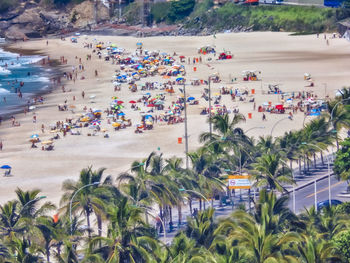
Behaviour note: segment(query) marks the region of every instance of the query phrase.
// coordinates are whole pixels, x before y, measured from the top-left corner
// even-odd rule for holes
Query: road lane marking
[[[316,194],[318,194],[327,190],[328,190],[329,187],[327,187],[325,188],[320,190],[316,192]],[[332,188],[344,182],[342,181],[336,183],[332,185],[331,184],[331,188]],[[311,194],[305,197],[308,198],[309,198],[315,195],[315,193],[312,193],[313,194]]]

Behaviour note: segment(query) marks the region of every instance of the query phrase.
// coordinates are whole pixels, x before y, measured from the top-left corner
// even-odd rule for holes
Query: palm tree
[[[144,207],[148,207],[155,202],[159,205],[160,215],[164,220],[168,206],[177,205],[177,197],[179,194],[178,187],[172,182],[170,177],[166,173],[163,163],[162,155],[157,155],[153,151],[148,157],[141,162],[134,161],[131,167],[131,171],[135,174],[124,173],[120,174],[117,180],[122,191],[129,199],[135,205]],[[146,214],[146,221],[148,220],[147,213]]]
[[[89,243],[89,249],[88,247],[89,254],[87,258],[95,258],[101,260],[101,259],[106,260],[103,262],[149,262],[147,261],[151,256],[151,249],[156,246],[157,241],[153,237],[152,229],[143,221],[143,208],[138,207],[128,204],[127,198],[125,198],[120,202],[119,206],[109,206],[108,208],[107,215],[110,222],[108,229],[107,237],[94,237]]]
[[[298,250],[300,254],[300,258],[303,260],[301,262],[310,263],[341,262],[343,262],[341,256],[337,253],[335,245],[331,242],[320,239],[316,239],[312,236],[307,236],[309,235],[301,234],[302,240],[298,245]]]
[[[272,190],[277,190],[281,192],[288,191],[284,188],[283,184],[290,184],[294,183],[291,177],[291,174],[289,170],[284,169],[283,164],[281,161],[281,156],[275,152],[274,154],[270,153],[271,154],[264,154],[260,157],[257,158],[256,163],[252,164],[255,170],[253,176],[255,182],[253,186],[258,187],[268,186]]]
[[[214,195],[223,191],[224,183],[220,180],[219,176],[221,172],[218,161],[216,163],[216,156],[209,154],[205,148],[201,148],[196,151],[188,153],[190,159],[192,164],[192,171],[193,177],[195,177],[198,183],[199,187],[198,191],[207,196],[211,196],[214,200]],[[202,207],[202,200],[200,196],[200,211]],[[190,194],[193,196],[193,193]]]
[[[188,237],[196,241],[195,247],[199,247],[203,246],[208,249],[210,246],[214,238],[214,231],[216,227],[216,225],[214,222],[214,211],[213,207],[198,213],[194,218],[188,218],[187,226],[185,230],[184,231]]]
[[[86,168],[81,171],[79,181],[68,180],[64,181],[62,188],[65,192],[62,197],[60,202],[64,209],[69,213],[69,204],[74,194],[80,189],[74,200],[72,200],[72,211],[75,213],[80,210],[81,214],[85,215],[89,232],[88,233],[90,239],[91,237],[91,227],[90,216],[95,212],[99,234],[101,236],[102,220],[104,213],[104,206],[114,197],[116,192],[111,185],[112,181],[111,176],[107,176],[102,182],[103,173],[106,168],[102,168],[97,171],[92,171],[91,167]]]
[[[335,100],[327,103],[328,113],[332,115],[329,120],[332,126],[336,131],[340,131],[343,128],[350,128],[350,106],[348,105],[342,105],[338,104],[336,107],[337,102],[339,101]],[[339,150],[339,139],[337,135],[336,138],[337,150]]]
[[[7,239],[12,239],[17,235],[23,235],[23,234],[25,230],[25,225],[21,224],[20,218],[19,217],[16,211],[18,210],[18,201],[10,201],[1,206],[0,204],[0,233],[1,237],[5,237]]]
[[[226,235],[230,243],[237,243],[237,245],[245,251],[247,261],[252,263],[283,262],[296,262],[295,256],[289,255],[285,251],[289,244],[293,244],[293,242],[297,242],[297,234],[292,232],[282,233],[284,232],[274,233],[274,229],[269,229],[270,224],[266,224],[265,220],[269,217],[265,214],[262,218],[262,222],[257,222],[253,216],[240,209],[232,214],[231,218],[226,219],[219,223],[219,226],[216,231],[217,234]],[[264,209],[264,213],[266,213]]]
[[[38,205],[41,199],[39,195],[40,191],[40,190],[37,189],[29,191],[23,191],[22,189],[18,188],[15,191],[19,202],[20,216],[33,219],[43,215],[50,211],[56,209],[56,206],[50,202],[45,202],[42,206],[38,207]]]
[[[197,188],[198,184],[195,178],[192,173],[183,168],[182,167],[183,160],[181,158],[173,157],[166,160],[166,165],[164,169],[166,173],[170,178],[173,183],[169,186],[171,190],[177,198],[178,221],[178,225],[180,226],[182,221],[182,207],[184,200],[182,193],[181,195],[179,189],[190,189]]]
[[[265,188],[259,192],[259,199],[255,206],[255,211],[253,215],[256,221],[261,224],[265,224],[265,227],[269,229],[270,232],[276,234],[287,229],[296,230],[297,227],[302,225],[301,224],[296,216],[288,207],[288,202],[289,196],[285,195],[278,198],[273,192],[268,192]]]
[[[57,254],[56,253],[55,257],[58,263],[77,263],[79,262],[77,253],[76,252],[75,245],[72,243],[68,241],[65,241],[64,244],[64,249],[63,253]],[[92,262],[100,263],[102,263],[102,261],[95,260]],[[85,257],[84,260],[81,262],[90,262],[92,261],[85,261]]]
[[[38,249],[40,248],[33,246],[35,245],[31,245],[29,241],[23,238],[23,239],[18,238],[14,237],[9,243],[8,246],[10,250],[12,255],[14,255],[14,259],[13,257],[14,262],[23,263],[21,262],[28,263],[40,263],[45,261],[38,254]]]
[[[216,115],[212,117],[211,121],[213,125],[214,131],[217,131],[217,134],[213,133],[211,134],[207,132],[201,134],[200,136],[200,140],[201,142],[205,142],[213,140],[220,140],[220,138],[235,137],[235,135],[244,136],[242,137],[246,138],[242,129],[236,127],[239,123],[245,121],[245,117],[241,114],[235,114],[233,118],[230,121],[230,116],[227,114],[223,115]]]

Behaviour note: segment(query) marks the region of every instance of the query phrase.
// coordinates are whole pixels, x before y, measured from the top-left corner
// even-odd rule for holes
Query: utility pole
[[[121,0],[119,0],[119,14],[118,21],[121,22],[122,14],[121,4]]]
[[[211,79],[209,76],[208,83],[208,87],[209,97],[208,95],[209,99],[209,124],[210,140],[212,136],[212,125],[211,120],[212,122],[211,117]]]
[[[187,116],[187,102],[186,91],[186,87],[185,83],[183,87],[184,97],[184,105],[185,121],[185,146],[186,162],[186,169],[189,169],[189,165],[188,150],[188,139]]]

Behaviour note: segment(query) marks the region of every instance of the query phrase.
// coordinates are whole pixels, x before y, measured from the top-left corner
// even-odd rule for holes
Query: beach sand
[[[110,41],[131,52],[135,51],[137,42],[142,41],[145,50],[157,50],[186,56],[187,79],[207,79],[209,73],[218,72],[223,80],[220,84],[212,84],[212,94],[218,92],[221,86],[255,89],[256,108],[264,102],[278,103],[280,96],[261,94],[267,91],[267,84],[280,84],[280,88],[285,92],[314,91],[320,98],[324,98],[326,94],[333,98],[336,90],[349,85],[350,67],[350,43],[343,39],[329,39],[329,47],[323,37],[318,38],[314,35],[302,36],[291,36],[287,33],[255,32],[253,33],[221,34],[203,37],[156,37],[141,39],[131,37],[103,36],[80,36],[78,43],[56,39],[49,39],[49,44],[44,40],[15,43],[14,48],[40,50],[52,59],[59,59],[61,55],[68,59],[66,71],[70,71],[73,65],[77,67],[80,61],[74,57],[81,58],[86,70],[78,76],[85,76],[85,80],[71,81],[64,83],[66,89],[72,91],[63,93],[60,87],[50,94],[45,95],[45,103],[36,107],[37,122],[33,124],[33,113],[19,114],[15,117],[21,123],[21,127],[11,127],[10,121],[4,121],[0,127],[0,138],[3,142],[4,147],[0,154],[1,165],[8,164],[12,166],[12,177],[1,177],[0,198],[1,204],[15,197],[14,190],[19,187],[25,190],[39,188],[48,199],[58,205],[62,193],[61,188],[62,182],[67,179],[77,180],[82,169],[92,165],[94,170],[106,166],[105,174],[115,176],[129,168],[132,161],[144,159],[153,151],[159,152],[158,147],[165,157],[177,156],[184,157],[184,144],[178,144],[177,139],[184,135],[184,124],[168,125],[155,125],[155,129],[136,135],[133,127],[114,132],[104,118],[101,127],[109,129],[110,139],[103,138],[101,133],[97,136],[86,136],[91,130],[83,129],[83,135],[79,136],[68,135],[64,138],[55,141],[55,150],[50,152],[39,149],[30,149],[29,137],[33,134],[38,133],[42,141],[53,137],[48,131],[49,124],[72,117],[76,118],[76,113],[84,113],[83,106],[104,110],[109,106],[112,96],[117,96],[126,102],[136,97],[135,93],[131,93],[125,84],[120,92],[115,92],[111,81],[115,70],[120,67],[93,56],[91,61],[86,61],[86,56],[93,50],[83,48],[83,42],[91,42],[95,38],[106,43]],[[253,110],[253,104],[246,102],[231,102],[229,95],[223,97],[222,103],[230,109],[237,105],[246,118],[248,113],[252,113],[252,118],[240,125],[245,130],[263,125],[265,129],[253,129],[248,132],[249,136],[269,135],[274,124],[288,115],[266,114],[268,121],[262,122],[262,113]],[[201,106],[207,106],[205,99],[200,99],[199,105],[188,106],[189,151],[195,150],[200,145],[198,137],[201,133],[210,130],[205,116],[199,115]],[[234,56],[233,60],[219,61],[205,61],[209,56],[203,56],[203,64],[187,65],[187,57],[198,57],[197,48],[214,44],[218,53],[224,50],[231,51]],[[301,128],[304,120],[304,113],[297,113],[292,121],[286,119],[277,124],[272,135],[278,136],[287,131]],[[242,82],[242,70],[258,70],[262,72],[262,81],[250,82]],[[203,86],[187,86],[188,96],[200,97],[203,91]],[[140,113],[130,110],[130,105],[126,103],[127,118],[132,118],[133,125],[140,121]],[[57,104],[63,104],[66,99],[68,105],[75,105],[75,113],[58,111]],[[307,72],[311,74],[315,84],[313,88],[305,87],[307,83],[302,76]],[[157,80],[161,82],[166,81],[158,76],[147,79],[141,79],[140,83]],[[175,101],[179,91],[177,86],[173,97],[167,95],[167,102]],[[94,104],[88,99],[90,95],[95,95]],[[237,77],[237,83],[231,83],[229,79]],[[41,124],[45,124],[45,133],[41,132]],[[80,96],[83,90],[86,94],[84,99]],[[96,69],[99,74],[97,78],[93,73]],[[195,65],[197,72],[192,71]]]

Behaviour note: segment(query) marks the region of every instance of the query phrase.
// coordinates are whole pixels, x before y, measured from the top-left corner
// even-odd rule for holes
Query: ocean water
[[[0,48],[0,116],[3,116],[15,111],[23,111],[24,107],[31,103],[31,98],[38,94],[46,92],[50,89],[50,75],[52,75],[52,68],[40,66],[38,62],[44,57],[36,55],[32,56],[21,56],[18,54],[7,52]],[[22,94],[22,99],[18,95],[19,89]],[[23,87],[19,86],[21,82],[23,82]]]

